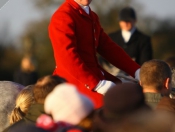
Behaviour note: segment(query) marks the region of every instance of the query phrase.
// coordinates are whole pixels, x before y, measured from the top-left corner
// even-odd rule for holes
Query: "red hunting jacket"
[[[91,98],[94,101],[96,109],[97,108],[101,107],[103,103],[102,98],[103,96],[93,90],[99,82],[101,80],[110,80],[116,82],[117,78],[110,74],[105,71],[98,63],[96,55],[97,52],[112,64],[130,75],[134,77],[134,73],[140,66],[136,63],[116,44],[109,38],[100,25],[98,17],[94,12],[90,10],[89,16],[74,0],[66,0],[53,15],[49,27],[49,35],[53,47],[56,64],[56,68],[53,74],[59,75],[64,78],[69,82],[74,84],[78,87],[79,91],[85,94]]]

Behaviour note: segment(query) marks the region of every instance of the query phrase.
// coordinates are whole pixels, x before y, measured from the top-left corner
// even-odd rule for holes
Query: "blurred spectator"
[[[110,34],[109,35],[113,41],[124,49],[129,56],[139,64],[142,65],[144,62],[152,59],[152,46],[150,37],[144,34],[140,31],[138,29],[136,26],[137,18],[135,11],[132,7],[124,7],[119,13],[119,25],[121,29],[121,30],[115,32]]]
[[[17,126],[19,126],[21,122],[24,122],[24,124],[28,125],[28,123],[35,123],[37,119],[40,115],[45,113],[44,110],[44,102],[47,95],[53,90],[55,86],[64,82],[66,81],[62,78],[58,76],[57,76],[48,75],[41,78],[39,78],[33,88],[34,103],[30,105],[30,106],[26,115],[19,121],[15,123],[5,130],[7,132],[11,131],[11,130]]]
[[[140,31],[139,30],[136,26],[137,20],[137,18],[135,10],[131,7],[126,7],[122,9],[121,10],[119,13],[119,25],[121,29],[112,33],[109,34],[109,37],[117,44],[124,49],[129,56],[140,65],[142,65],[144,62],[152,59],[153,50],[152,49],[151,38]],[[116,75],[118,73],[117,69],[110,64],[109,63],[105,63],[101,65],[103,65],[107,64],[110,70],[111,69],[113,70],[110,72],[115,72]],[[118,72],[121,73],[125,73],[122,71]]]
[[[112,88],[108,90],[104,97],[104,106],[96,112],[93,122],[93,132],[111,132],[112,128],[118,126],[123,120],[128,118],[128,117],[133,115],[136,117],[137,114],[139,118],[142,115],[144,115],[150,112],[152,112],[151,108],[146,104],[144,99],[144,95],[142,91],[142,87],[138,84],[132,83],[122,83],[124,84],[119,84]]]
[[[106,130],[102,131],[97,131],[100,132],[174,132],[175,128],[174,130],[175,120],[175,116],[160,112],[153,111],[151,112],[141,113],[137,114],[135,113],[131,115],[128,116],[121,121],[117,124],[112,124],[109,126],[111,127]]]
[[[123,83],[125,84],[120,84],[108,90],[104,97],[104,106],[98,111],[96,113],[94,117],[93,124],[93,132],[174,132],[175,118],[175,116],[169,114],[156,111],[154,111],[148,106],[144,100],[144,92],[143,94],[142,89],[138,84],[130,83]]]
[[[18,94],[24,87],[23,85],[13,82],[9,81],[0,81],[0,98],[1,96],[0,103],[0,132],[1,132],[7,127],[10,125],[9,119],[8,117],[14,108],[15,106],[15,101]]]
[[[144,96],[145,94],[145,99],[146,103],[150,105],[153,108],[155,108],[159,102],[162,97],[162,96],[166,96],[169,95],[171,87],[171,70],[167,63],[163,61],[154,59],[149,61],[148,61],[144,63],[141,67],[140,72],[140,84],[143,88]]]
[[[22,89],[18,95],[16,100],[16,104],[15,107],[10,115],[10,124],[12,124],[22,119],[27,113],[30,106],[34,101],[33,92],[33,86],[35,85],[31,85],[27,86],[23,89]]]
[[[44,104],[44,108],[46,113],[52,115],[53,119],[53,121],[49,119],[46,117],[44,118],[40,117],[37,122],[37,126],[39,126],[46,129],[52,129],[54,128],[60,130],[58,129],[65,131],[73,128],[74,129],[79,129],[83,131],[88,131],[90,132],[92,130],[91,127],[92,117],[94,109],[94,105],[92,101],[89,98],[82,94],[78,92],[76,86],[73,85],[68,83],[63,83],[65,84],[61,84],[55,87],[53,91],[47,96]],[[49,121],[52,122],[56,122],[57,124],[54,125],[54,123],[48,123]],[[57,127],[56,128],[55,125],[57,125]]]
[[[20,69],[16,70],[14,73],[14,77],[13,77],[15,82],[19,83],[25,86],[35,84],[38,78],[38,73],[37,75],[36,67],[34,61],[31,57],[25,56],[21,61]]]

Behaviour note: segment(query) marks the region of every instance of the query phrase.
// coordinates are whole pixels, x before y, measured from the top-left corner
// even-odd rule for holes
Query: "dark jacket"
[[[30,107],[28,112],[24,118],[17,122],[12,125],[4,130],[3,132],[8,132],[13,129],[17,127],[22,124],[25,125],[31,124],[35,124],[37,119],[41,114],[45,114],[44,111],[44,105],[42,104],[32,104]]]
[[[172,113],[175,114],[175,99],[171,99],[171,98],[164,96],[166,97],[162,97],[162,98],[158,104],[156,108],[156,110],[159,110]]]
[[[36,71],[30,72],[25,72],[20,69],[15,71],[13,76],[14,82],[20,83],[21,84],[25,86],[35,84],[38,78],[38,73]]]
[[[132,58],[134,58],[134,59],[138,64],[142,65],[144,62],[152,59],[152,48],[151,41],[150,37],[142,33],[138,30],[136,29],[134,33],[132,35],[130,39],[126,44],[124,41],[124,40],[122,36],[121,30],[114,32],[110,34],[109,35],[110,38],[117,44],[125,50],[128,55]]]
[[[72,132],[70,131],[75,132],[88,132],[88,131],[81,127],[77,126],[72,126],[70,127],[64,127],[56,130],[55,132]]]

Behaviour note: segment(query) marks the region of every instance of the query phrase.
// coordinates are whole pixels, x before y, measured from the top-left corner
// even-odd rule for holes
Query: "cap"
[[[136,14],[133,8],[129,7],[126,7],[122,9],[119,13],[119,21],[131,21],[136,20]]]

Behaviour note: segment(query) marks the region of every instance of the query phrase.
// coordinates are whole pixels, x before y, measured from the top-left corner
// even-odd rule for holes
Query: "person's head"
[[[64,84],[57,85],[51,93],[47,96],[44,104],[44,108],[46,113],[52,115],[53,118],[55,122],[64,122],[73,125],[77,125],[81,123],[86,117],[88,117],[94,109],[94,105],[92,101],[86,96],[80,93],[77,89],[75,85],[67,83],[62,83]]]
[[[118,84],[112,88],[107,91],[105,95],[103,100],[104,100],[103,112],[104,116],[109,117],[113,117],[114,114],[117,117],[130,113],[131,113],[136,110],[143,106],[145,106],[144,95],[142,89],[142,88],[139,84],[133,83],[131,83],[127,82],[129,83]]]
[[[121,83],[123,84],[118,84],[115,86],[109,89],[104,96],[103,101],[104,99],[104,103],[103,107],[96,112],[93,121],[93,128],[94,132],[105,132],[109,131],[108,129],[110,128],[112,124],[118,124],[123,120],[130,116],[140,114],[146,113],[151,111],[151,109],[150,107],[146,105],[144,95],[142,89],[142,88],[139,84],[133,83]]]
[[[81,5],[86,6],[88,6],[91,2],[93,0],[74,0]]]
[[[22,58],[21,63],[21,70],[25,72],[30,72],[36,70],[35,67],[36,69],[35,63],[34,65],[34,60],[30,57],[28,56],[26,56]]]
[[[136,14],[133,8],[129,7],[126,7],[122,9],[119,13],[119,24],[121,29],[124,30],[129,31],[135,26],[136,22]]]
[[[154,59],[149,61],[143,63],[143,64],[140,69],[140,84],[143,88],[144,92],[148,92],[147,91],[151,92],[160,93],[164,95],[164,94],[168,94],[169,90],[171,86],[170,84],[171,80],[171,74],[172,76],[171,70],[167,63],[161,60]]]
[[[33,93],[35,102],[40,104],[44,104],[45,99],[48,94],[53,90],[56,85],[66,82],[66,80],[56,75],[49,75],[39,78],[33,88]]]
[[[28,85],[30,86],[26,86],[24,89],[23,88],[20,92],[17,97],[16,102],[15,108],[13,110],[10,115],[10,124],[12,124],[22,119],[26,114],[27,113],[30,106],[34,101],[32,89],[33,89],[33,85]]]
[[[9,118],[8,118],[10,114],[14,108],[15,106],[15,102],[16,98],[19,93],[24,87],[23,85],[13,82],[9,81],[0,81],[0,98],[1,96],[0,103],[0,131],[4,130],[4,129],[10,125]]]

